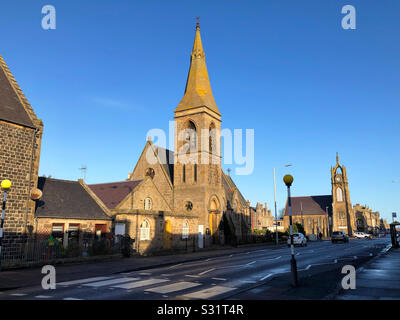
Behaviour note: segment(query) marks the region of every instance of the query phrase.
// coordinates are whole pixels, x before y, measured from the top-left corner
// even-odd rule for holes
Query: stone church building
[[[251,230],[250,211],[249,205],[232,180],[221,168],[221,114],[213,97],[200,34],[200,28],[197,24],[186,87],[184,95],[174,111],[175,125],[175,151],[167,150],[154,144],[148,140],[133,170],[129,175],[127,181],[89,185],[94,194],[104,203],[115,218],[117,234],[127,234],[136,241],[134,245],[138,252],[145,253],[157,250],[168,250],[180,248],[201,248],[216,244],[235,243],[245,241]]]
[[[333,231],[343,231],[347,234],[352,236],[355,231],[365,231],[373,229],[378,225],[379,217],[379,212],[373,213],[366,206],[362,207],[358,204],[353,207],[351,203],[347,172],[346,167],[339,162],[339,157],[337,154],[336,159],[336,165],[331,168],[331,185],[332,191],[330,195],[325,195],[298,197],[292,197],[292,219],[293,223],[300,223],[304,228],[307,235],[312,234],[317,235],[321,233],[326,237],[331,235]],[[289,228],[289,212],[287,202],[286,203],[284,214],[284,221],[285,229]]]

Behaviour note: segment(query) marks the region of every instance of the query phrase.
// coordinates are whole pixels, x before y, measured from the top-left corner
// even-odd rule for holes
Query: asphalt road
[[[290,272],[290,249],[286,247],[268,247],[259,249],[206,259],[193,262],[188,262],[170,266],[118,274],[114,274],[110,269],[110,274],[94,278],[85,278],[68,282],[57,283],[56,290],[45,290],[38,286],[3,292],[0,295],[0,299],[41,300],[96,300],[100,299],[111,300],[115,299],[152,300],[228,299],[234,296],[240,300],[240,293],[259,285],[267,282],[278,275]],[[344,260],[353,261],[362,257],[371,257],[377,254],[391,242],[389,238],[367,239],[352,240],[348,243],[333,244],[329,241],[313,242],[306,247],[296,247],[296,258],[299,271],[322,267],[329,264],[334,264]]]

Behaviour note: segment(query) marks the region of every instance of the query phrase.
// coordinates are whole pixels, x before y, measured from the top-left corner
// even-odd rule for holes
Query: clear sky
[[[399,164],[400,72],[400,2],[396,0],[337,0],[331,1],[311,0],[293,1],[285,0],[151,1],[127,0],[123,1],[87,0],[83,1],[47,0],[8,1],[0,4],[0,51],[44,125],[40,173],[57,178],[75,180],[82,177],[81,166],[87,165],[87,184],[123,180],[133,168],[145,144],[146,134],[152,128],[168,129],[168,121],[173,119],[173,112],[183,95],[194,37],[196,16],[200,16],[201,31],[213,93],[222,116],[222,128],[255,129],[255,167],[252,175],[233,177],[244,196],[254,205],[257,201],[264,202],[273,210],[273,166],[277,167],[278,209],[284,206],[286,191],[281,177],[286,173],[294,175],[293,196],[331,194],[330,167],[335,164],[335,154],[339,152],[341,162],[347,167],[352,204],[366,204],[391,221],[391,211],[400,212],[400,182]],[[42,7],[48,3],[56,7],[56,30],[41,29]],[[345,30],[341,28],[342,6],[350,4],[356,8],[356,30]],[[289,169],[282,168],[287,162],[294,165]]]

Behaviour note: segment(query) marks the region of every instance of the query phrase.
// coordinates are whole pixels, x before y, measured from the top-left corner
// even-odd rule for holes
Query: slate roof
[[[36,127],[27,112],[27,110],[30,110],[33,117],[33,111],[30,106],[25,107],[23,101],[29,104],[23,94],[0,54],[0,119],[5,121],[21,125],[28,127],[34,128]]]
[[[111,220],[111,219],[90,195],[79,182],[55,179],[52,178],[38,177],[38,187],[43,193],[42,198],[36,202],[35,217],[61,218],[91,219],[106,220]]]
[[[174,152],[168,149],[163,148],[156,145],[153,145],[154,149],[157,150],[158,156],[161,162],[161,164],[164,168],[166,172],[169,176],[172,183],[173,185],[174,169]]]
[[[225,196],[230,206],[233,207],[232,201],[233,199],[234,191],[237,190],[239,199],[242,203],[242,205],[246,205],[247,203],[245,199],[235,184],[230,176],[226,174],[225,174],[222,169],[222,183],[225,190]]]
[[[130,193],[131,193],[134,189],[142,180],[133,180],[131,181],[126,181],[116,182],[97,184],[88,185],[88,186],[106,206],[109,209],[113,209]]]
[[[291,198],[292,208],[292,216],[309,215],[322,215],[326,214],[326,207],[328,207],[328,214],[332,214],[332,195],[322,195],[318,196],[313,196],[293,197]],[[286,200],[286,203],[284,215],[287,216],[289,215],[288,204]]]

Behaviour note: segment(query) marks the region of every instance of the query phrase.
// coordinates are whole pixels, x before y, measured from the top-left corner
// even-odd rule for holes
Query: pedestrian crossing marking
[[[81,284],[91,282],[99,281],[107,279],[109,279],[112,277],[91,277],[93,278],[88,278],[71,281],[65,282],[57,283],[57,285],[67,286],[70,285]]]
[[[202,299],[207,299],[236,289],[238,288],[219,286],[214,286],[209,288],[183,295],[183,297],[187,298]]]
[[[127,282],[137,280],[140,278],[131,278],[127,277],[125,278],[120,278],[108,280],[97,282],[85,284],[85,286],[97,287],[109,285],[113,285],[114,284]]]
[[[163,294],[187,289],[201,285],[202,284],[192,282],[188,282],[182,281],[183,282],[179,282],[167,285],[147,289],[144,291],[148,291]]]
[[[170,281],[166,279],[147,279],[149,280],[145,280],[139,281],[126,283],[126,284],[115,285],[112,287],[115,287],[125,289],[129,289],[146,286],[155,284]]]

